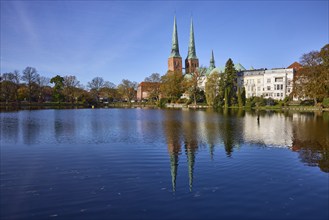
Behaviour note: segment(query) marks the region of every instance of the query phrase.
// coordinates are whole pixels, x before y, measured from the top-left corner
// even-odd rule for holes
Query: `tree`
[[[50,83],[51,83],[55,84],[53,88],[53,97],[55,101],[60,102],[63,100],[64,96],[63,97],[64,78],[58,75],[54,76],[56,77],[51,78]]]
[[[114,99],[118,98],[118,93],[116,87],[117,86],[113,83],[108,81],[105,81],[104,86],[99,90],[100,94],[100,96],[104,97],[105,98],[109,101],[113,101]]]
[[[191,73],[187,75],[185,75],[189,77],[185,77],[183,81],[184,87],[187,88],[186,92],[187,92],[191,100],[191,96],[194,103],[195,106],[197,101],[197,96],[200,92],[200,88],[199,85],[203,76],[204,76],[207,69],[204,67],[200,67],[193,73]]]
[[[324,98],[329,97],[329,51],[329,43],[322,48],[320,52],[316,51],[312,51],[306,54],[303,54],[300,61],[303,66],[297,73],[294,79],[294,89],[293,91],[294,95],[300,98],[305,99],[309,98],[314,100],[315,106],[319,100],[321,102]]]
[[[47,95],[49,95],[49,87],[50,79],[48,77],[40,76],[39,76],[37,80],[38,90],[38,97],[39,101],[45,101]]]
[[[7,104],[10,100],[11,100],[15,99],[15,95],[17,92],[17,88],[15,83],[14,78],[15,77],[13,73],[3,73],[1,77],[0,85],[1,91],[0,89],[1,94],[0,98],[6,101]]]
[[[220,77],[218,73],[216,72],[208,76],[207,81],[205,86],[205,90],[206,100],[208,105],[214,107],[215,105],[215,99],[217,95],[218,97],[219,91],[219,83]]]
[[[63,79],[63,92],[64,96],[67,101],[72,103],[75,101],[77,101],[79,92],[78,93],[77,89],[80,85],[80,83],[77,79],[76,76],[72,76],[70,75],[68,76],[64,76]]]
[[[104,87],[104,83],[105,83],[103,78],[101,77],[96,77],[91,80],[93,81],[88,82],[87,87],[90,88],[90,91],[92,95],[96,101],[99,101],[99,94],[100,96],[99,92],[102,87]]]
[[[235,70],[233,61],[229,58],[227,62],[226,61],[225,69],[224,73],[221,75],[218,86],[219,87],[219,91],[217,96],[215,100],[215,106],[218,107],[222,107],[224,103],[224,107],[228,107],[232,105],[232,104],[236,104],[237,100],[237,71]]]
[[[39,76],[36,69],[33,67],[26,67],[23,71],[22,80],[23,80],[27,83],[28,93],[28,99],[31,104],[32,95],[34,88],[35,90],[37,80]]]
[[[181,96],[184,91],[183,84],[182,86],[183,77],[181,72],[179,71],[171,72],[173,71],[168,71],[166,75],[162,76],[161,79],[160,91],[162,96],[169,99],[170,102],[174,102],[178,100]]]
[[[121,84],[118,85],[118,91],[121,96],[129,102],[131,102],[131,100],[135,99],[136,95],[137,86],[138,86],[137,82],[132,82],[126,79],[123,79],[121,83]]]
[[[161,77],[159,73],[152,73],[150,76],[145,78],[144,81],[147,82],[159,82],[161,81]]]
[[[148,94],[148,99],[151,100],[156,100],[157,102],[159,101],[160,93],[160,86],[161,78],[159,73],[152,73],[150,76],[145,78],[144,81],[145,82],[147,82],[147,87],[146,87]]]
[[[237,92],[238,104],[239,108],[242,108],[243,106],[243,102],[241,93],[240,88],[239,86],[238,89],[238,94]]]

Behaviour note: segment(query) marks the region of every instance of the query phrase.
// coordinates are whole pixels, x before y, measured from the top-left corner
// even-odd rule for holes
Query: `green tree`
[[[215,105],[215,99],[217,95],[218,97],[219,91],[219,82],[220,78],[219,74],[215,72],[208,76],[207,81],[205,85],[205,92],[206,100],[208,105],[214,107]]]
[[[225,87],[224,98],[224,107],[227,108],[229,107],[229,87],[227,87],[226,89]]]
[[[64,96],[63,95],[64,82],[64,78],[58,75],[54,76],[56,77],[51,78],[50,83],[54,84],[53,91],[53,97],[55,101],[59,102],[63,101]]]
[[[38,77],[39,79],[39,74],[37,72],[36,68],[32,67],[26,67],[23,71],[22,80],[26,82],[27,83],[28,93],[28,99],[31,104],[31,102],[33,93],[36,88]]]
[[[0,98],[1,100],[5,100],[7,104],[9,100],[10,101],[17,101],[18,99],[19,77],[20,79],[19,73],[16,69],[14,72],[6,73],[2,74],[2,75],[0,78],[0,93],[1,93]]]
[[[165,98],[166,98],[171,102],[176,102],[182,95],[184,91],[183,84],[182,85],[183,77],[183,76],[181,72],[179,71],[171,72],[173,71],[168,71],[167,74],[161,77],[161,82],[160,89],[161,95]]]
[[[223,103],[225,107],[228,107],[232,105],[237,103],[237,71],[235,70],[233,61],[229,58],[227,62],[226,61],[225,69],[224,73],[221,76],[219,82],[219,92],[217,97],[216,98],[216,106],[218,107],[222,107]],[[226,96],[228,97],[225,97],[225,93],[227,93]]]
[[[239,86],[238,89],[238,94],[237,92],[238,104],[239,108],[242,108],[243,106],[243,102],[241,93],[240,88]]]

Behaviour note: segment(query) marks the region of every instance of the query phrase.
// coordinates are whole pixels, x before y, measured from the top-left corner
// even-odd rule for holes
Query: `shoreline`
[[[36,103],[0,103],[0,111],[7,110],[17,110],[50,109],[77,109],[100,108],[161,108],[156,105],[151,103],[138,103],[140,102],[132,103],[123,102],[107,103],[90,104],[84,103],[68,103],[64,102],[60,103]],[[245,107],[241,108],[233,106],[227,109],[233,109],[240,110],[238,109],[247,110],[276,110],[291,111],[310,112],[319,111],[324,112],[328,112],[329,108],[318,107],[312,106],[292,106],[266,106],[247,108]],[[185,104],[171,103],[167,103],[164,108],[171,109],[208,109],[213,107],[203,104],[196,104],[198,105],[191,104],[189,105]]]

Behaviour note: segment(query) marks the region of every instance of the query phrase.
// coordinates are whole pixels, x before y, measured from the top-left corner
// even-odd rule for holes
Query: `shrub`
[[[329,96],[328,98],[324,98],[322,104],[323,107],[328,108],[329,108]]]

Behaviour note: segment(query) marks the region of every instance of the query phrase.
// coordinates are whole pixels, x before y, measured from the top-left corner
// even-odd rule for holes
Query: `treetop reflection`
[[[214,112],[210,110],[204,111],[179,111],[172,110],[168,111],[164,111],[163,127],[166,138],[170,160],[173,192],[176,190],[176,180],[179,162],[179,157],[184,145],[187,160],[189,179],[189,187],[192,191],[193,179],[193,174],[196,156],[198,149],[201,145],[209,147],[210,156],[213,160],[215,145],[223,146],[228,157],[232,156],[234,149],[245,143],[257,144],[267,147],[280,147],[289,148],[299,153],[299,157],[302,162],[310,166],[317,166],[324,172],[329,172],[329,128],[328,124],[327,113],[323,113],[324,115],[296,113],[256,112],[251,112],[228,110],[220,112]]]

